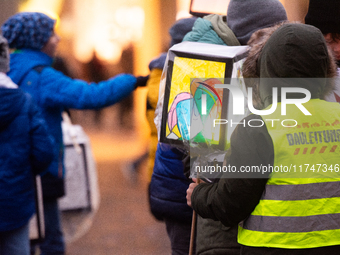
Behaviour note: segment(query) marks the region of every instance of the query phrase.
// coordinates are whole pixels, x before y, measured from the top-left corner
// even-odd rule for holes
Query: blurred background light
[[[28,12],[41,12],[56,20],[56,27],[58,27],[60,22],[59,14],[61,10],[64,0],[47,0],[49,1],[43,0],[29,0],[25,2],[24,2],[19,5],[19,11],[21,12],[25,11]]]

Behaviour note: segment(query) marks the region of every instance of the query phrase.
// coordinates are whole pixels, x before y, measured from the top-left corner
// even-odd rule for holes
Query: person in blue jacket
[[[35,212],[35,197],[34,176],[46,170],[53,158],[53,154],[51,150],[52,143],[52,137],[48,134],[46,124],[38,108],[33,102],[32,97],[25,93],[5,74],[9,68],[9,61],[8,46],[6,40],[0,35],[0,143],[0,192],[1,196],[0,201],[0,254],[7,255],[29,255],[29,220]]]
[[[57,199],[64,195],[64,183],[63,144],[61,124],[62,119],[61,114],[64,109],[97,109],[111,105],[125,98],[138,86],[145,86],[148,77],[137,77],[127,74],[121,74],[102,82],[89,84],[84,81],[70,78],[51,67],[60,38],[54,31],[55,21],[43,13],[33,12],[22,12],[11,16],[2,26],[2,34],[8,41],[9,47],[15,50],[11,55],[10,70],[8,76],[25,91],[30,93],[41,109],[49,129],[55,140],[54,146],[58,151],[54,156],[53,161],[46,174],[42,176],[42,183],[44,202],[45,228],[45,241],[39,246],[43,254],[65,254],[65,246],[61,229]]]

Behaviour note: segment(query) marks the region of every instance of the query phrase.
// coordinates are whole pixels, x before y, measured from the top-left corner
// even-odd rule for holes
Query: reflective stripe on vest
[[[330,103],[322,100],[314,99],[304,105],[313,116],[305,116],[293,105],[287,105],[287,116],[280,116],[280,110],[268,116],[262,116],[274,144],[274,166],[286,166],[299,171],[282,173],[273,172],[267,183],[265,190],[259,203],[251,214],[239,227],[238,242],[247,246],[298,249],[312,248],[336,245],[340,245],[340,171],[333,171],[336,164],[340,169],[340,135],[340,115],[340,105],[336,103]],[[298,125],[294,127],[285,127],[279,124],[273,125],[273,122],[265,122],[266,119],[276,120],[289,119],[298,121]],[[321,165],[327,165],[327,170],[317,169]],[[314,171],[309,170],[313,166]]]

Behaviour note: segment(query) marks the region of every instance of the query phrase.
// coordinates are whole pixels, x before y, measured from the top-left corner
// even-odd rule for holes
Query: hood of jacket
[[[149,64],[149,69],[150,71],[156,68],[158,69],[162,69],[163,71],[163,67],[164,67],[167,55],[167,53],[162,53],[160,56],[152,60]]]
[[[187,33],[183,39],[183,41],[197,42],[214,44],[221,45],[226,45],[226,44],[219,36],[215,31],[213,26],[210,20],[203,18],[198,18],[194,24],[194,25],[191,32]]]
[[[327,86],[328,71],[331,60],[325,40],[320,30],[312,26],[303,24],[292,23],[286,24],[277,29],[271,36],[266,43],[259,57],[257,65],[257,71],[260,76],[259,91],[260,97],[265,107],[272,103],[272,88],[277,86],[278,90],[279,101],[280,103],[280,93],[281,87],[300,87],[310,90],[312,98],[320,98]],[[288,98],[297,98],[302,96],[292,94]],[[288,78],[294,78],[291,83]],[[308,79],[310,78],[321,78],[319,79]]]
[[[53,59],[46,54],[40,51],[27,49],[23,49],[25,50],[18,50],[11,54],[10,57],[10,71],[8,72],[8,76],[12,79],[14,83],[19,84],[22,80],[28,73],[31,70],[35,67],[40,66],[51,66],[53,61]]]
[[[231,30],[227,24],[227,16],[223,15],[212,14],[204,17],[204,19],[209,20],[211,23],[214,30],[217,34],[224,42],[226,45],[231,46],[239,46],[241,45],[233,31]]]
[[[222,45],[235,46],[239,46],[240,44],[232,30],[228,27],[226,20],[226,16],[214,14],[205,16],[204,18],[198,18],[194,24],[193,28],[191,32],[187,33],[183,40],[184,41],[198,42],[214,44]]]
[[[20,113],[25,103],[26,98],[24,93],[22,90],[18,89],[8,88],[0,85],[0,103],[1,101],[0,108],[0,131],[4,130]]]

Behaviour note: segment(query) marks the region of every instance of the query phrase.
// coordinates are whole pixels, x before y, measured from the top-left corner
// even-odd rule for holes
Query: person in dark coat
[[[287,21],[287,16],[284,6],[277,0],[231,0],[228,7],[227,15],[212,14],[197,19],[192,30],[184,37],[183,41],[197,42],[230,46],[235,46],[246,45],[254,32],[261,29],[271,27],[277,24]],[[239,254],[240,246],[237,242],[237,226],[227,227],[223,226],[220,222],[209,219],[204,219],[198,215],[197,220],[197,224],[196,253],[202,255],[213,254],[234,255]]]
[[[53,144],[52,138],[47,131],[47,126],[38,108],[34,103],[30,95],[25,93],[5,74],[9,69],[9,57],[7,41],[0,35],[0,143],[0,192],[1,196],[0,201],[0,254],[9,255],[15,255],[20,254],[25,255],[29,255],[29,220],[35,212],[35,191],[34,180],[35,176],[43,172],[47,169],[53,158],[53,154],[51,148]]]
[[[269,109],[273,102],[272,88],[296,87],[295,83],[290,83],[281,78],[305,78],[298,86],[309,91],[312,98],[303,105],[313,114],[306,115],[290,106],[284,119],[295,119],[299,125],[282,127],[269,124],[264,119],[276,119],[281,116],[279,110],[269,115],[250,115],[244,119],[247,124],[249,120],[264,121],[264,126],[254,128],[249,125],[238,125],[232,135],[230,149],[226,156],[226,162],[238,170],[254,167],[271,166],[275,169],[280,166],[312,164],[316,166],[321,162],[329,166],[337,167],[339,152],[331,150],[332,146],[338,146],[338,140],[328,139],[328,135],[334,127],[326,123],[336,123],[340,116],[340,105],[322,100],[332,89],[332,84],[327,78],[335,77],[336,69],[334,60],[321,31],[312,26],[301,24],[285,24],[280,26],[265,39],[254,45],[244,65],[244,76],[251,78],[257,77],[262,78],[258,83],[258,98],[265,109]],[[238,224],[238,242],[242,245],[241,254],[263,255],[272,254],[340,254],[340,242],[336,235],[340,228],[339,220],[333,220],[340,212],[337,206],[339,180],[337,174],[325,171],[317,178],[307,174],[304,167],[305,178],[294,178],[295,175],[283,175],[290,178],[282,178],[273,171],[258,174],[251,179],[248,174],[237,176],[239,178],[223,178],[214,184],[191,184],[187,192],[187,202],[203,217],[221,221],[226,226],[234,226]],[[292,144],[289,133],[318,132],[324,134],[318,142],[309,136],[308,142],[297,139]],[[301,94],[291,93],[289,98],[301,98]],[[276,78],[275,82],[269,82],[264,78]],[[307,122],[320,124],[318,125],[302,125]],[[305,79],[307,78],[323,78],[321,79]],[[279,105],[281,101],[280,95],[278,99]]]
[[[155,149],[154,154],[154,161],[153,168],[149,190],[150,209],[152,213],[156,218],[165,222],[167,232],[171,245],[172,254],[187,254],[189,249],[192,215],[192,209],[186,203],[185,196],[185,192],[188,186],[191,181],[184,175],[184,165],[182,161],[186,154],[185,150],[163,143],[158,143],[157,132],[155,125],[153,121],[158,98],[162,72],[166,59],[167,54],[163,53],[158,58],[151,61],[149,65],[150,71],[150,77],[147,84],[149,89],[148,96],[148,102],[151,107],[148,110],[148,118],[150,125],[154,137],[153,141]],[[190,18],[184,18],[177,21],[173,24],[169,30],[171,38],[170,46],[180,43],[187,32],[191,31],[196,18],[192,17]]]
[[[62,119],[61,114],[65,109],[97,109],[111,105],[125,98],[139,85],[145,86],[147,77],[137,77],[127,74],[121,74],[102,82],[89,84],[84,81],[70,78],[51,67],[60,38],[54,31],[55,21],[43,13],[33,12],[23,12],[12,15],[2,26],[2,34],[8,41],[9,47],[16,50],[11,55],[11,69],[8,75],[23,90],[30,93],[40,108],[55,142],[53,147],[56,152],[47,173],[42,176],[42,184],[44,200],[45,228],[45,241],[39,246],[43,254],[65,254],[65,247],[60,223],[57,199],[64,195],[64,181],[63,144],[61,124]]]

